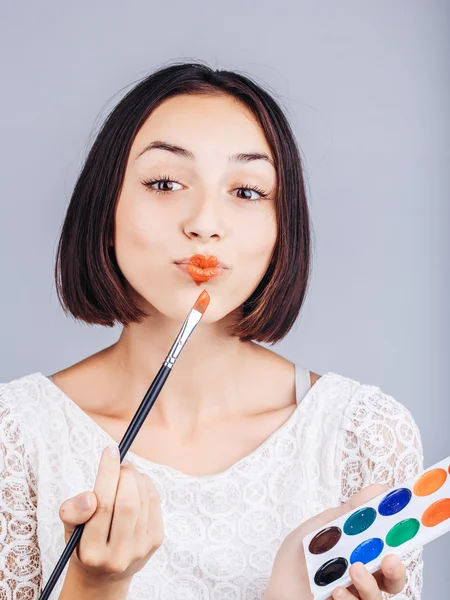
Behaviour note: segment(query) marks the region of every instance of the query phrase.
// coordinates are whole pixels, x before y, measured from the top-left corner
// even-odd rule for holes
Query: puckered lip
[[[204,261],[205,267],[203,268],[209,268],[214,267],[226,270],[226,269],[230,269],[230,266],[222,262],[221,261],[217,262],[218,258],[215,255],[199,253],[180,259],[174,260],[174,263],[180,265],[185,265],[190,264],[193,257],[199,254],[205,259]],[[209,257],[215,257],[209,261],[208,259]]]

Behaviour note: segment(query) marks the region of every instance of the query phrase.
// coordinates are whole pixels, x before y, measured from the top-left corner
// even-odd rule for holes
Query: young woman
[[[7,597],[38,598],[77,523],[87,523],[82,537],[56,587],[55,598],[88,599],[302,600],[311,598],[301,546],[302,536],[422,470],[423,458],[419,432],[408,410],[377,387],[331,372],[320,376],[255,343],[275,343],[288,333],[304,303],[310,272],[310,221],[300,158],[293,133],[279,105],[269,93],[242,74],[211,69],[201,63],[181,63],[160,70],[140,81],[115,107],[100,130],[76,184],[61,232],[56,265],[57,291],[63,307],[72,317],[90,324],[123,326],[118,342],[48,377],[37,372],[0,385],[1,560],[0,588]],[[129,466],[103,450],[118,444],[189,311],[203,288],[209,292],[211,303],[129,451]],[[420,599],[422,570],[421,550],[400,559],[385,556],[380,571],[372,576],[360,563],[351,566],[352,587],[336,589],[333,598],[377,600],[389,593],[397,598]],[[218,257],[216,271],[199,286],[185,264],[195,254]]]

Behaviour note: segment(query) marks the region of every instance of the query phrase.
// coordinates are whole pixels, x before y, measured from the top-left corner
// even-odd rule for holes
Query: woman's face
[[[169,318],[182,321],[203,288],[209,292],[211,301],[203,322],[214,322],[224,317],[242,304],[253,292],[267,270],[276,239],[277,231],[274,202],[277,181],[272,155],[262,130],[249,110],[230,96],[181,95],[166,100],[151,114],[138,133],[132,145],[115,217],[115,251],[119,267],[145,310],[150,305]],[[179,263],[195,254],[215,255],[220,262],[219,274],[199,286]],[[182,148],[177,152],[159,148],[144,149],[155,141]],[[263,153],[270,159],[249,160],[231,155]],[[241,187],[258,188],[268,195],[267,199],[256,191]],[[166,177],[169,181],[157,183]]]

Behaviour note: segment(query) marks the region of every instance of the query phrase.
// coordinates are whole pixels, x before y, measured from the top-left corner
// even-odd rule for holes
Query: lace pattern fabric
[[[362,487],[376,481],[394,485],[422,470],[423,458],[419,432],[409,411],[379,389],[333,373],[327,373],[308,391],[290,418],[253,452],[218,475],[193,477],[128,452],[128,458],[154,481],[161,499],[165,532],[164,543],[140,572],[134,576],[127,600],[161,599],[168,600],[262,600],[277,550],[288,533],[306,519],[347,499]],[[63,525],[59,518],[59,508],[64,500],[93,487],[102,450],[113,439],[58,388],[40,373],[34,373],[0,386],[0,599],[29,600],[37,599],[65,546]],[[401,594],[384,597],[398,600],[420,600],[423,561],[419,550],[408,556],[408,582]],[[58,598],[68,566],[54,588],[52,598]]]

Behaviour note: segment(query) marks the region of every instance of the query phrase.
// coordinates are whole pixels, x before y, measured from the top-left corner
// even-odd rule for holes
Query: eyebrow
[[[190,151],[176,145],[161,141],[153,141],[144,148],[138,155],[135,160],[136,160],[144,153],[153,149],[165,150],[174,154],[191,160],[195,160],[195,155]],[[258,160],[263,160],[271,164],[275,168],[274,162],[272,160],[267,154],[252,152],[250,153],[237,153],[229,156],[228,158],[229,162],[236,163],[240,162],[249,163]]]

